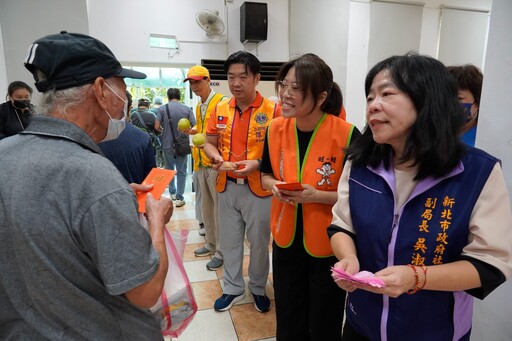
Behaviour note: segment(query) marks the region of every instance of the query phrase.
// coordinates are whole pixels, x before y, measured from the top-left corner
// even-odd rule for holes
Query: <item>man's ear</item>
[[[106,94],[109,90],[106,85],[105,79],[102,77],[97,77],[93,83],[93,87],[94,95],[98,104],[102,109],[106,109],[107,107],[107,98]]]
[[[259,73],[254,76],[255,78],[256,86],[258,85],[261,78],[261,74]]]

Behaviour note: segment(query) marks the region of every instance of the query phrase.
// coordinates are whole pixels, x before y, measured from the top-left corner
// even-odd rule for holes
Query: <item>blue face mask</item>
[[[466,122],[468,122],[472,119],[474,115],[472,114],[471,109],[474,104],[475,103],[461,103],[461,105],[463,108],[465,114],[466,120]]]
[[[126,120],[128,104],[128,101],[121,98],[106,82],[105,84],[120,100],[124,102],[123,115],[122,119],[114,119],[105,108],[105,111],[109,117],[108,129],[105,138],[101,142],[117,139],[122,132],[125,128],[126,124]]]

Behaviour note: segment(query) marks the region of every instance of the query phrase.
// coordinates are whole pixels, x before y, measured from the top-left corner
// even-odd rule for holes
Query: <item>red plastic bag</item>
[[[163,336],[177,337],[182,334],[194,317],[197,311],[197,306],[188,277],[185,271],[182,260],[185,245],[187,240],[188,230],[182,230],[181,233],[177,232],[169,232],[165,228],[164,233],[168,257],[169,266],[162,294],[156,305],[149,310],[157,317]]]

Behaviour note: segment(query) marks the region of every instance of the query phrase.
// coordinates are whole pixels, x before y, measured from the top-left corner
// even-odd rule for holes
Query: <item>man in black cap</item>
[[[109,49],[100,41],[86,35],[63,32],[41,38],[30,46],[25,63],[26,68],[34,75],[36,88],[42,93],[41,108],[24,133],[0,142],[0,260],[0,339],[61,340],[124,340],[162,340],[158,321],[146,310],[156,303],[161,293],[168,266],[163,231],[172,214],[172,202],[165,197],[158,201],[148,194],[146,203],[148,231],[138,223],[137,200],[133,190],[110,161],[103,157],[96,143],[116,138],[124,128],[127,104],[123,77],[145,78],[144,74],[123,68]],[[147,187],[133,185],[135,189],[148,191]]]

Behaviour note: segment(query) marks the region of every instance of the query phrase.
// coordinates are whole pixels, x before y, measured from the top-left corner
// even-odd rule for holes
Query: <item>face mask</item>
[[[461,105],[463,108],[465,114],[466,120],[466,122],[469,122],[473,117],[473,113],[472,115],[471,109],[474,103],[461,103]]]
[[[18,109],[26,109],[30,107],[31,101],[29,100],[13,100],[13,106]]]
[[[105,111],[109,117],[108,129],[105,138],[101,142],[117,139],[124,129],[126,125],[126,120],[128,104],[128,101],[122,98],[106,83],[105,83],[108,88],[122,101],[124,102],[123,115],[122,119],[113,119],[109,113],[105,108]]]

